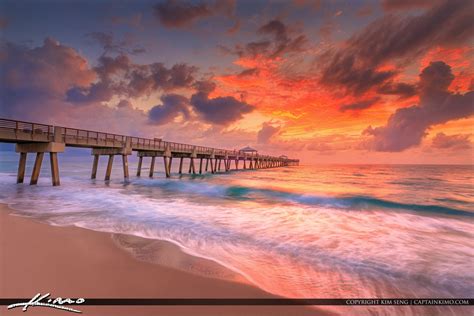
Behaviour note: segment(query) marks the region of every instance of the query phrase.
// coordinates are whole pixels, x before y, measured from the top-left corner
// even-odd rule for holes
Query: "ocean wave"
[[[142,180],[135,183],[139,185],[156,186],[166,190],[202,195],[210,197],[243,200],[265,199],[269,202],[277,200],[277,202],[289,202],[307,205],[316,206],[332,207],[350,210],[364,210],[378,208],[386,210],[410,211],[424,213],[459,216],[474,217],[474,213],[470,211],[455,208],[443,205],[427,204],[402,203],[380,198],[360,195],[340,196],[324,196],[308,194],[303,194],[274,189],[257,188],[249,186],[227,186],[223,184],[211,184],[203,182],[191,182],[160,180],[152,180],[150,181]],[[465,202],[464,205],[470,205],[470,202]]]

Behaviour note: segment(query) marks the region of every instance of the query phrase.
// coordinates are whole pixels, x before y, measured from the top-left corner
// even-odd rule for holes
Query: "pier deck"
[[[27,153],[36,153],[36,158],[30,182],[33,185],[37,183],[39,176],[44,153],[50,153],[52,184],[55,186],[60,184],[57,154],[64,151],[66,147],[90,148],[94,157],[92,165],[91,179],[96,179],[99,157],[104,155],[108,157],[108,161],[105,180],[110,180],[114,155],[122,155],[124,178],[129,178],[128,163],[128,155],[135,151],[139,159],[138,163],[137,176],[140,176],[144,157],[151,157],[149,176],[153,178],[156,157],[163,157],[166,177],[170,177],[173,158],[179,158],[179,173],[183,172],[183,159],[190,159],[188,173],[219,172],[223,162],[223,171],[239,170],[239,161],[243,161],[243,169],[259,169],[299,165],[299,160],[281,156],[260,155],[260,154],[165,141],[157,138],[145,138],[58,126],[0,118],[0,142],[16,144],[16,152],[20,153],[17,183],[22,183],[24,179]],[[199,160],[199,169],[196,171],[195,160]],[[234,161],[234,169],[230,163]],[[203,170],[203,161],[206,165]]]

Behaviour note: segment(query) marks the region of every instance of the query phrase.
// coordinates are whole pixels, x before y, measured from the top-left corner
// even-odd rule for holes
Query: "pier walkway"
[[[299,165],[299,159],[290,159],[285,156],[272,156],[246,152],[171,142],[156,138],[151,139],[58,126],[13,120],[0,118],[0,142],[11,143],[16,143],[16,151],[20,154],[17,178],[17,183],[23,183],[25,173],[27,153],[35,153],[36,157],[30,181],[31,185],[37,184],[43,159],[45,153],[49,153],[50,157],[52,182],[53,186],[60,185],[59,169],[57,154],[63,152],[66,146],[73,147],[90,148],[93,157],[91,178],[95,180],[100,156],[108,156],[108,162],[105,177],[106,181],[110,180],[114,156],[121,155],[124,177],[129,178],[128,156],[137,151],[138,161],[137,176],[141,176],[142,163],[145,157],[150,157],[149,177],[153,177],[156,157],[163,157],[166,177],[171,177],[171,167],[173,159],[179,159],[179,174],[183,172],[183,159],[189,159],[189,167],[188,172],[193,174],[207,172],[215,173],[221,171],[239,170],[239,162],[243,162],[241,169],[259,169]]]

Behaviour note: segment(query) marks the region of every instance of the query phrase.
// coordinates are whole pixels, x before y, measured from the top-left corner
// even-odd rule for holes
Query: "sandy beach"
[[[168,267],[137,260],[124,250],[117,247],[110,234],[97,232],[75,227],[57,227],[37,222],[27,218],[11,215],[12,211],[6,205],[1,205],[0,214],[0,297],[31,297],[37,293],[51,293],[53,297],[122,298],[261,298],[274,296],[250,285],[211,278],[207,278]],[[255,315],[325,315],[330,314],[308,307],[280,307],[264,306],[260,307],[238,306],[227,307],[209,306],[155,307],[81,306],[80,310],[86,315],[236,315],[250,314]],[[176,246],[163,241],[168,245],[162,248],[165,252],[163,256],[172,258],[188,256]],[[67,312],[38,307],[28,309],[28,315],[63,315]],[[3,305],[0,315],[22,315],[21,309],[7,310]]]

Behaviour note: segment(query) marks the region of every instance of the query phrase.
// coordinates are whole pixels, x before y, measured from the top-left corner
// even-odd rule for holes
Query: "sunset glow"
[[[471,1],[315,1],[215,1],[179,2],[170,1],[100,2],[91,13],[88,1],[68,3],[41,1],[4,1],[1,16],[2,48],[1,59],[2,69],[1,114],[6,117],[102,130],[106,127],[117,133],[162,137],[168,140],[223,147],[231,149],[251,145],[271,154],[283,153],[301,158],[304,163],[332,162],[345,163],[472,163],[473,65],[472,28],[473,6]],[[411,107],[421,113],[407,117],[403,109]]]

